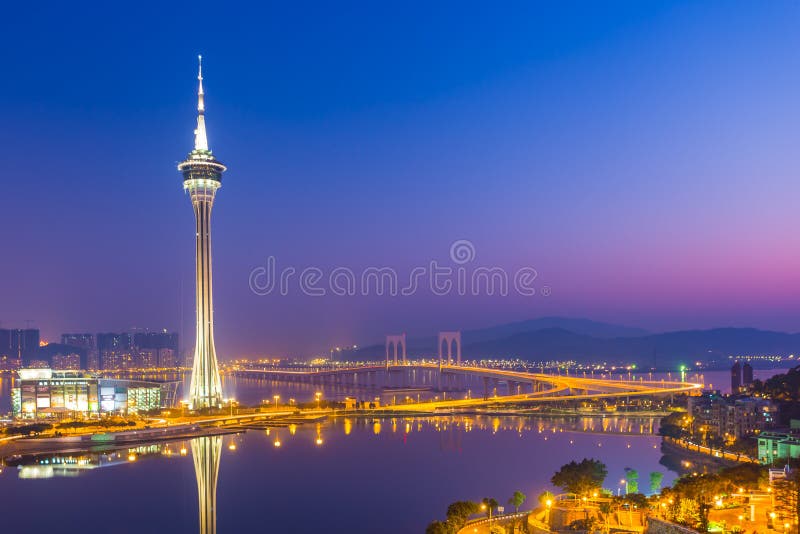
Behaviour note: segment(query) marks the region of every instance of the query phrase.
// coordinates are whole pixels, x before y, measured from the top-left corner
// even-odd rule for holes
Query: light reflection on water
[[[643,490],[650,471],[663,471],[666,485],[676,476],[659,465],[661,457],[657,419],[628,416],[590,417],[531,417],[451,416],[414,418],[337,418],[322,424],[278,426],[237,435],[151,445],[104,456],[100,451],[53,462],[5,467],[0,475],[0,491],[9,510],[5,527],[31,530],[30,517],[37,516],[36,531],[71,531],[85,528],[89,510],[92,524],[107,524],[112,532],[212,532],[216,523],[219,532],[273,531],[278,532],[422,532],[429,520],[442,517],[448,503],[458,499],[480,499],[490,494],[502,502],[517,488],[528,495],[531,503],[539,492],[549,488],[549,478],[560,465],[584,457],[595,457],[607,463],[609,488],[614,491],[627,466],[640,472]],[[318,390],[327,399],[340,400],[352,390],[346,387],[265,382],[227,377],[224,386],[227,395],[249,405],[276,394],[302,402],[312,402]],[[0,375],[0,395],[6,403],[12,386],[9,375]],[[726,371],[704,378],[724,383]],[[757,371],[757,376],[770,376],[778,371]],[[37,514],[44,502],[49,514]],[[0,403],[0,413],[9,410]]]
[[[655,423],[650,419],[623,417],[591,418],[553,418],[455,416],[418,418],[338,418],[319,424],[275,426],[241,434],[147,446],[113,452],[76,455],[53,464],[53,455],[37,459],[51,462],[22,468],[7,466],[0,478],[0,493],[13,513],[8,528],[30,526],[29,519],[45,502],[49,513],[36,519],[42,531],[54,529],[69,532],[85,524],[87,510],[91,510],[92,524],[107,524],[112,532],[198,532],[202,523],[206,532],[212,532],[211,523],[216,520],[219,532],[271,531],[278,532],[422,532],[429,521],[444,514],[447,504],[457,499],[480,499],[490,494],[503,503],[516,488],[529,495],[530,502],[549,485],[549,477],[561,465],[576,458],[595,457],[607,462],[612,491],[627,466],[638,470],[645,482],[650,471],[660,470],[660,440],[649,433]],[[31,473],[54,478],[32,480]],[[665,484],[675,476],[665,471]]]

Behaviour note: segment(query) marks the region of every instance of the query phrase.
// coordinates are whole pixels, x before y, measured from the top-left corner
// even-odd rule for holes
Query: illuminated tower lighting
[[[198,113],[194,147],[185,160],[178,165],[178,169],[183,175],[183,184],[191,199],[196,219],[196,342],[188,401],[193,409],[220,407],[222,403],[221,383],[214,343],[213,322],[211,238],[210,216],[216,192],[221,185],[222,173],[226,171],[226,167],[215,159],[208,147],[204,115],[204,99],[201,56],[197,56],[199,60],[198,83]]]

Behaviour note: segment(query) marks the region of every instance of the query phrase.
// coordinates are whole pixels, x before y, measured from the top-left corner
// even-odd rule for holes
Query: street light
[[[278,406],[278,402],[280,398],[280,396],[278,395],[274,395],[273,397],[275,401],[276,410],[277,412]]]
[[[322,394],[321,392],[316,392],[315,395],[315,397],[317,405],[317,409],[320,410],[320,402]]]
[[[551,499],[547,499],[545,503],[546,505],[546,515],[545,522],[548,526],[549,524],[550,510],[552,505],[552,501]]]

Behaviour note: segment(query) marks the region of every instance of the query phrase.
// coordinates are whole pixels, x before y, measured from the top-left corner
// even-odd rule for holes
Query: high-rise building
[[[10,341],[11,337],[10,330],[6,329],[0,329],[0,357],[11,358],[17,356],[14,354],[12,354]]]
[[[77,353],[73,352],[68,354],[57,353],[52,356],[50,368],[54,370],[81,370],[81,355]]]
[[[0,329],[0,357],[5,356],[9,358],[22,360],[23,364],[35,359],[40,343],[40,334],[38,329]]]
[[[99,354],[101,370],[117,370],[131,368],[133,363],[133,351],[131,335],[127,333],[115,334],[117,333],[97,333],[97,347]]]
[[[198,73],[198,110],[194,147],[185,160],[178,165],[178,169],[183,175],[183,186],[190,196],[194,210],[196,223],[196,341],[188,400],[193,408],[220,407],[222,402],[222,389],[214,343],[213,322],[211,236],[211,212],[217,189],[221,186],[221,179],[226,167],[214,157],[208,145],[204,116],[204,98],[202,68],[201,62]]]
[[[741,366],[738,360],[736,360],[731,368],[731,392],[735,393],[739,392],[741,385]]]
[[[744,362],[742,369],[742,384],[747,387],[753,383],[753,368],[748,362]]]
[[[170,333],[165,332],[147,332],[134,334],[133,339],[133,343],[138,353],[139,358],[138,367],[147,368],[175,368],[174,354],[177,353],[178,343],[178,333]]]
[[[158,350],[158,367],[164,369],[174,369],[178,366],[177,355],[177,351],[169,348],[163,348]]]
[[[84,358],[81,363],[81,368],[84,369],[96,370],[100,369],[99,356],[95,336],[89,333],[77,333],[75,334],[62,334],[61,339],[61,344],[82,349],[84,354]]]
[[[150,348],[137,348],[136,353],[135,367],[142,369],[151,369],[157,367],[158,359],[158,349]]]

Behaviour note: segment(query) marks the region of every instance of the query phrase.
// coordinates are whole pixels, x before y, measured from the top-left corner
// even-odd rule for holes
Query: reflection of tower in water
[[[219,467],[221,456],[222,436],[205,436],[191,440],[191,446],[197,483],[199,512],[199,534],[216,534],[216,493]]]

